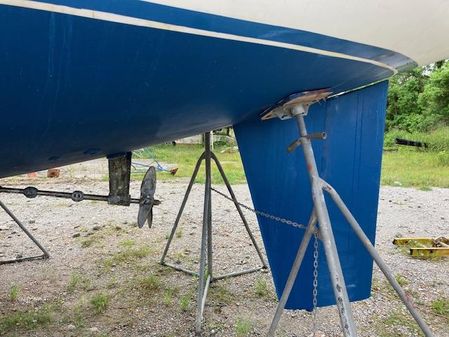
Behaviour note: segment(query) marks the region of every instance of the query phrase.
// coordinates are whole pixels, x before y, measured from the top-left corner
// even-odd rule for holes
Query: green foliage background
[[[408,72],[398,74],[391,79],[388,97],[388,103],[386,127],[387,131],[400,130],[413,133],[418,132],[425,132],[434,130],[449,124],[449,61],[441,61],[429,66],[423,67],[418,67]]]

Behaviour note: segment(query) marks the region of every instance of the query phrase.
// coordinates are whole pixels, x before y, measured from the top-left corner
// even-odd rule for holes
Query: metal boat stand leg
[[[162,256],[160,262],[160,264],[164,265],[168,265],[173,268],[182,271],[197,275],[197,273],[191,272],[170,264],[166,263],[165,260],[167,254],[180,220],[189,196],[197,175],[202,162],[206,156],[204,151],[199,158],[197,162],[195,167],[187,189],[182,202],[180,209],[178,213],[173,227],[166,245]]]
[[[209,132],[204,135],[205,150],[197,162],[186,192],[160,261],[161,264],[172,268],[198,277],[199,281],[198,289],[195,328],[196,334],[201,332],[202,323],[205,305],[210,284],[215,281],[222,279],[255,272],[267,267],[261,251],[252,233],[240,207],[230,184],[218,159],[211,150],[211,136]],[[260,259],[262,262],[262,267],[255,268],[217,276],[214,275],[213,266],[213,249],[212,245],[213,241],[212,224],[212,199],[211,195],[212,189],[212,160],[214,161],[225,183],[247,231]],[[204,202],[200,257],[199,266],[199,273],[165,261],[166,257],[178,226],[187,201],[203,160],[205,163],[205,185]]]
[[[198,335],[201,331],[203,316],[208,289],[213,276],[212,271],[212,234],[211,211],[211,160],[210,137],[210,133],[206,133],[204,138],[205,142],[205,187],[204,200],[203,219],[202,234],[200,256],[199,284],[198,288],[197,303],[197,312],[195,326],[195,330]],[[206,266],[207,268],[207,276],[206,273]]]
[[[44,254],[40,255],[13,259],[10,260],[0,261],[0,265],[2,264],[6,264],[19,262],[26,261],[41,259],[46,259],[50,257],[50,256],[46,250],[37,240],[27,229],[21,222],[7,207],[1,200],[0,202],[0,206],[16,223],[21,229],[33,242],[42,252]]]
[[[276,311],[274,316],[267,337],[274,337],[277,328],[283,311],[287,302],[292,289],[295,282],[308,246],[312,236],[316,230],[317,217],[313,209],[307,228],[297,252],[297,254],[294,261],[289,275],[287,280],[281,297],[277,306]]]
[[[339,195],[333,187],[323,180],[321,182],[323,188],[330,196],[342,213],[361,242],[367,250],[385,276],[400,298],[425,335],[427,337],[434,337],[434,336],[430,329],[424,321],[407,296],[386,264],[380,256],[375,248],[357,221],[347,207]]]
[[[257,253],[262,264],[262,267],[259,269],[267,269],[268,266],[262,253],[256,241],[247,221],[239,204],[232,188],[226,176],[223,167],[216,156],[212,151],[211,155],[216,165],[225,184],[242,221],[246,230],[255,249]]]
[[[312,187],[312,196],[316,214],[318,219],[319,227],[319,232],[325,253],[331,281],[338,310],[342,329],[345,337],[353,337],[357,336],[352,310],[347,291],[341,266],[332,229],[327,207],[320,179],[310,138],[305,125],[303,113],[297,113],[296,118],[300,135],[300,140],[308,169],[309,174]]]

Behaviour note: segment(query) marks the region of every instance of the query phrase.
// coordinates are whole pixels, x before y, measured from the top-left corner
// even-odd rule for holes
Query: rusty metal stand
[[[256,272],[263,269],[267,269],[267,265],[260,249],[251,231],[244,215],[221,165],[218,159],[211,150],[210,131],[204,134],[205,146],[205,150],[201,155],[197,162],[179,211],[166,245],[160,261],[161,264],[182,272],[199,277],[199,283],[197,299],[197,307],[195,329],[197,334],[201,332],[202,323],[205,304],[209,287],[212,282],[222,279],[246,274]],[[261,267],[215,276],[213,270],[212,230],[211,191],[212,191],[211,180],[211,161],[214,161],[220,173],[248,234],[255,249],[262,263]],[[205,161],[205,173],[206,173],[202,231],[200,254],[200,261],[199,272],[189,270],[177,265],[169,263],[165,261],[166,257],[186,204],[200,167],[203,160]]]
[[[1,200],[0,202],[0,206],[17,224],[21,229],[33,242],[42,252],[44,254],[40,255],[27,257],[18,258],[9,260],[0,261],[0,265],[20,262],[27,261],[42,259],[48,259],[50,256],[43,246],[37,241],[37,240],[27,229],[21,222],[7,207]]]

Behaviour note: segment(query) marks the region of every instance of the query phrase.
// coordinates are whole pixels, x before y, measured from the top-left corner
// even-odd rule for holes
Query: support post
[[[402,301],[425,335],[427,337],[435,337],[418,312],[414,307],[412,303],[386,264],[380,256],[363,230],[357,221],[347,207],[339,195],[333,187],[323,180],[322,179],[322,184],[325,191],[329,194],[348,222],[355,233],[370,255],[374,260]]]
[[[275,331],[278,325],[283,311],[288,300],[290,294],[293,287],[299,271],[308,246],[311,238],[316,229],[317,218],[316,215],[315,210],[313,210],[307,228],[297,252],[297,254],[292,266],[290,273],[287,280],[282,294],[278,304],[268,333],[268,337],[275,337]]]
[[[311,104],[317,101],[313,92],[302,95],[295,105],[287,103],[268,112],[262,119],[266,119],[281,115],[282,119],[292,117],[296,119],[300,137],[288,147],[291,153],[297,146],[302,146],[312,188],[312,195],[314,210],[295,259],[267,336],[274,337],[283,310],[295,281],[316,222],[318,222],[318,232],[324,248],[342,328],[345,337],[356,337],[357,333],[342,271],[326,203],[324,196],[324,191],[329,194],[346,219],[357,236],[386,277],[421,329],[426,337],[434,337],[434,336],[401,287],[366,235],[337,192],[325,181],[319,175],[313,150],[310,139],[325,138],[325,134],[308,134],[304,119]]]
[[[350,303],[338,254],[329,216],[327,206],[325,201],[321,183],[310,138],[308,136],[304,120],[304,112],[296,114],[296,119],[300,135],[301,143],[309,173],[312,189],[312,198],[319,225],[319,232],[325,253],[331,281],[342,328],[345,337],[356,337],[357,335],[353,317],[351,303]]]
[[[197,162],[175,221],[160,261],[161,264],[183,272],[192,275],[198,276],[199,282],[197,297],[197,302],[195,326],[195,330],[197,334],[201,334],[202,323],[208,290],[211,283],[224,278],[233,277],[255,272],[267,268],[267,264],[259,247],[251,231],[221,164],[216,156],[211,150],[211,138],[210,131],[203,136],[205,150],[200,157]],[[253,245],[262,263],[262,267],[260,267],[229,273],[223,275],[215,276],[213,268],[213,239],[212,216],[212,200],[211,196],[212,186],[212,160],[216,164],[230,195]],[[166,258],[186,204],[200,167],[203,161],[205,162],[205,186],[203,212],[203,217],[200,254],[199,272],[195,272],[185,268],[166,262]]]
[[[21,229],[33,242],[42,252],[44,254],[40,255],[13,259],[10,260],[0,261],[0,264],[6,264],[19,262],[26,261],[41,259],[48,259],[50,256],[46,250],[39,242],[28,230],[14,214],[7,207],[1,200],[0,202],[0,206],[16,223]]]

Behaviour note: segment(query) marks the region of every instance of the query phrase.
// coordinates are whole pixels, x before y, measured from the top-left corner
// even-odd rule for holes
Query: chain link
[[[237,201],[232,199],[232,198],[220,191],[212,187],[211,186],[211,190],[222,196],[228,200],[236,203],[241,207],[256,214],[269,219],[272,220],[289,225],[293,227],[302,229],[306,229],[306,226],[302,224],[280,217],[269,214],[265,212],[259,211],[248,206]]]
[[[312,293],[313,301],[312,299],[313,307],[313,336],[316,336],[318,332],[317,309],[318,303],[317,296],[318,298],[318,272],[319,260],[318,262],[319,254],[319,249],[318,230],[315,230],[314,237],[314,247],[313,258],[313,289]],[[269,219],[272,220],[289,225],[296,228],[304,229],[308,228],[305,225],[283,218],[269,214],[265,212],[259,211],[235,200],[230,197],[222,192],[212,187],[211,186],[211,190],[212,190],[226,199],[237,204],[241,207],[256,214]]]
[[[318,244],[318,234],[317,229],[314,234],[314,242],[313,263],[313,289],[312,293],[313,297],[313,329],[314,335],[316,334],[318,330],[317,321],[317,310],[318,280],[318,265],[319,267],[318,260],[319,255]]]

